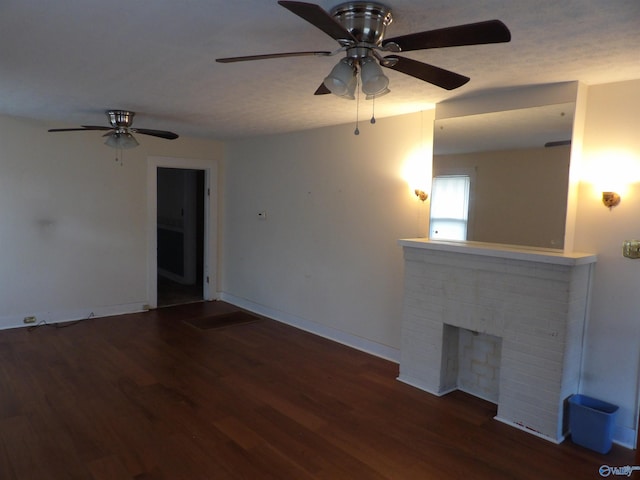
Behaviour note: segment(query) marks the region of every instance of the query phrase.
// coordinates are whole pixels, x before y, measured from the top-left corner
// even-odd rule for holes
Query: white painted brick
[[[576,389],[581,353],[581,342],[591,265],[573,267],[492,257],[410,248],[404,248],[405,262],[405,297],[404,301],[401,355],[401,375],[414,378],[433,391],[451,383],[456,368],[458,386],[486,398],[492,395],[498,398],[500,418],[535,429],[544,435],[556,438],[560,429],[562,400]],[[501,338],[501,342],[474,341],[477,337],[461,334],[454,342],[449,337],[455,326]],[[443,329],[443,323],[451,326]]]
[[[493,378],[495,373],[493,368],[490,367],[486,361],[482,362],[472,362],[471,371],[473,373],[479,377]]]
[[[490,378],[487,376],[480,376],[478,379],[478,385],[482,390],[488,394],[495,395],[496,400],[498,397],[499,390],[498,387],[498,378]]]

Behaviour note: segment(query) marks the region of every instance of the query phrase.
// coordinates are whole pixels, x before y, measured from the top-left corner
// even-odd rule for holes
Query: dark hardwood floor
[[[567,442],[558,446],[493,420],[495,406],[460,392],[438,398],[397,381],[398,365],[267,319],[227,328],[199,330],[183,320],[236,309],[221,302],[205,302],[160,309],[148,313],[86,320],[61,329],[50,326],[0,331],[0,480],[56,479],[460,479],[597,479],[600,465],[637,465],[635,452],[615,445],[610,455],[601,455]]]

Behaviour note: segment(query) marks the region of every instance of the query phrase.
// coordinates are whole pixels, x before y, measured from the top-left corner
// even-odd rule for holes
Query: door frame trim
[[[216,160],[206,160],[172,157],[148,156],[147,161],[147,300],[150,309],[157,308],[158,300],[157,289],[157,168],[169,168],[203,170],[205,174],[204,217],[203,286],[203,299],[207,301],[217,299],[217,285],[218,257],[217,253],[218,211],[217,189],[218,181],[218,164]]]

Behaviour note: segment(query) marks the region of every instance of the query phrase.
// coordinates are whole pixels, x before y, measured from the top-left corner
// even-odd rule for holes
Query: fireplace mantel
[[[475,242],[436,241],[421,238],[399,240],[405,258],[404,297],[400,369],[399,380],[437,395],[443,395],[460,387],[458,367],[458,333],[460,329],[498,338],[500,349],[497,385],[498,410],[496,419],[555,442],[562,442],[566,433],[564,411],[567,398],[578,391],[585,322],[588,311],[590,280],[597,255],[585,253],[568,253],[557,250]]]
[[[452,252],[527,261],[573,266],[597,262],[596,254],[575,252],[568,253],[558,249],[542,248],[503,244],[468,241],[454,241],[432,240],[425,238],[415,238],[411,239],[402,239],[398,241],[401,246],[447,252]]]

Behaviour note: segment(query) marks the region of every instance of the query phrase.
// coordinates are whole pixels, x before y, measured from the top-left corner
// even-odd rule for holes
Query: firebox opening
[[[500,370],[502,339],[499,337],[445,324],[443,340],[443,364],[444,371],[442,377],[443,382],[442,391],[460,390],[498,405],[499,395]]]

